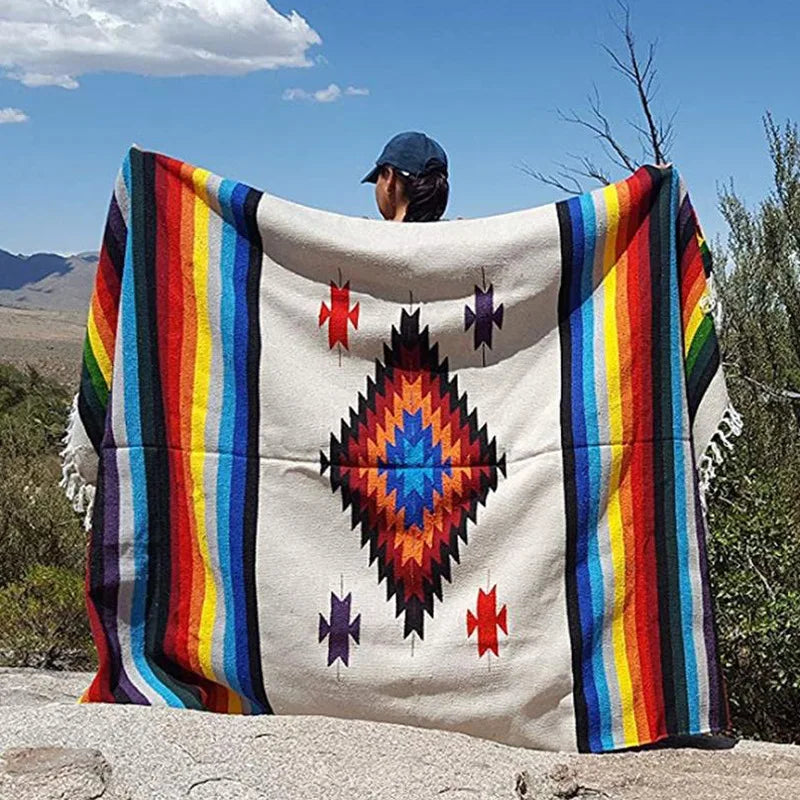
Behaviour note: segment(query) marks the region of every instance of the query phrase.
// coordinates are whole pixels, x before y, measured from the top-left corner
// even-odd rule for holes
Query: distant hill
[[[40,253],[28,256],[12,254],[0,248],[0,305],[25,309],[41,309],[59,311],[86,310],[91,296],[98,259],[97,253],[87,252],[71,256],[64,256],[48,253]]]

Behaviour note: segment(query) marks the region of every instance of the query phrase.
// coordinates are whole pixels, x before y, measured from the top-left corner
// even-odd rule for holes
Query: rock
[[[24,668],[0,668],[0,706],[27,706],[40,705],[53,702],[74,704],[91,682],[92,674],[81,672],[50,672]]]
[[[99,750],[60,747],[8,749],[0,758],[0,798],[19,800],[94,800],[101,797],[107,800],[127,800],[129,795],[120,791],[111,784],[112,769]]]
[[[0,699],[15,698],[15,704],[0,711],[0,748],[63,748],[93,755],[40,757],[51,766],[38,774],[57,784],[78,779],[58,759],[80,764],[88,787],[97,787],[98,776],[107,776],[103,800],[261,800],[268,797],[295,800],[384,798],[461,800],[465,798],[501,798],[505,800],[563,800],[587,797],[639,800],[769,800],[800,795],[800,747],[704,738],[683,740],[688,747],[658,748],[600,756],[528,751],[458,734],[361,721],[315,717],[239,717],[170,709],[123,706],[71,704],[19,705],[23,695],[35,702],[68,695],[67,685],[79,692],[88,684],[87,676],[64,676],[64,693],[54,690],[61,679],[52,673],[0,672]],[[100,797],[96,795],[56,794],[42,779],[39,795],[21,794],[17,784],[0,783],[0,800]],[[21,779],[6,768],[2,780]]]

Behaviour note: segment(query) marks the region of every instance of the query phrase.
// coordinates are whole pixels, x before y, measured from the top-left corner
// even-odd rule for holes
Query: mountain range
[[[92,252],[86,252],[70,256],[65,256],[49,253],[39,253],[27,256],[8,252],[0,248],[0,306],[27,309],[42,309],[56,311],[86,311],[90,300],[99,254]]]

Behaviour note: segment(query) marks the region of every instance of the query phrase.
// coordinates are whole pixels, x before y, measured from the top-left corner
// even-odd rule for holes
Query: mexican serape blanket
[[[545,206],[486,218],[400,225],[330,213],[286,201],[166,156],[133,148],[125,159],[110,204],[88,321],[81,378],[65,449],[65,486],[78,507],[88,508],[87,599],[100,668],[83,700],[160,705],[233,713],[324,714],[450,729],[526,747],[601,752],[727,727],[707,564],[703,486],[741,422],[728,403],[714,321],[709,252],[682,180],[674,166],[643,167],[621,182]]]

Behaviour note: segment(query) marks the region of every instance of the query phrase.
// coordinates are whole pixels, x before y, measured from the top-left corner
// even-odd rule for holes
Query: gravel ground
[[[9,362],[22,368],[29,364],[39,371],[63,383],[76,386],[79,377],[86,318],[86,312],[46,311],[37,311],[16,309],[0,306],[0,361]]]

